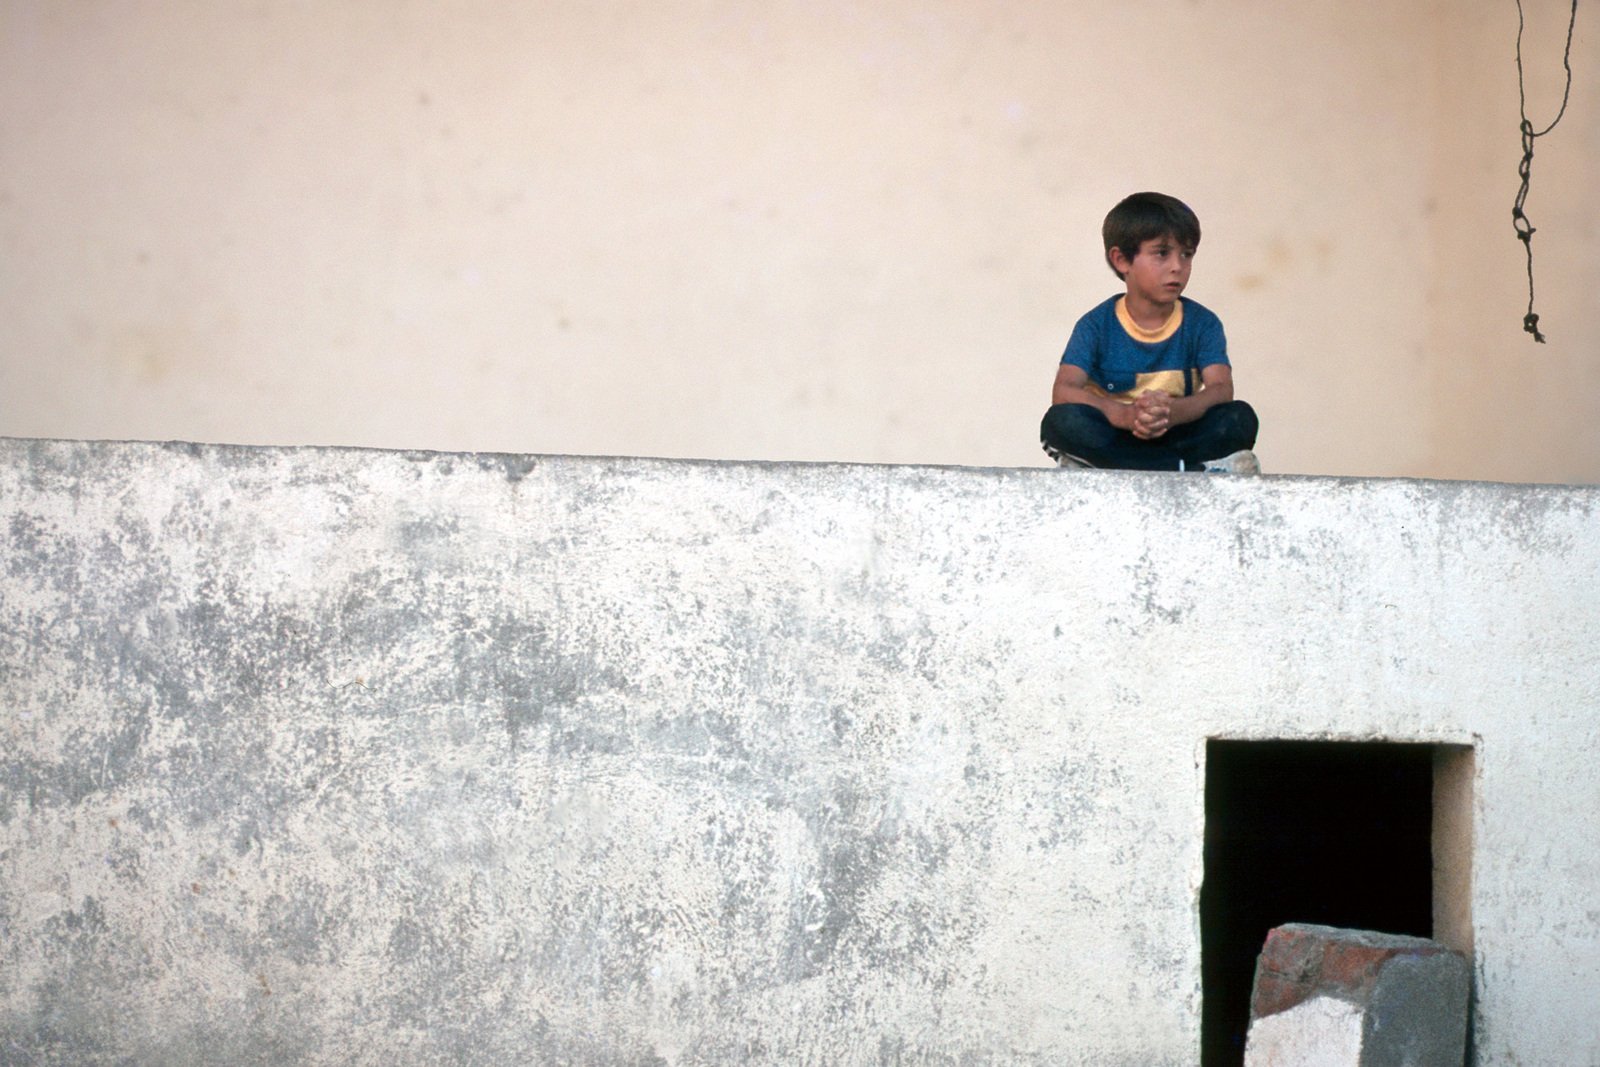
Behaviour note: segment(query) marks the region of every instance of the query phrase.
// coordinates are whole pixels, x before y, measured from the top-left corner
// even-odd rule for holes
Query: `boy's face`
[[[1194,247],[1183,245],[1171,234],[1143,241],[1131,262],[1120,249],[1112,249],[1113,265],[1124,274],[1130,296],[1137,296],[1155,305],[1166,306],[1174,303],[1187,286],[1195,253]]]

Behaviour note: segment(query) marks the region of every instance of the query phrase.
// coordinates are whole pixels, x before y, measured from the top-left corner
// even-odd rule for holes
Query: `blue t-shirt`
[[[1124,295],[1112,297],[1083,315],[1075,326],[1060,362],[1080,367],[1087,373],[1089,389],[1126,403],[1141,393],[1157,389],[1175,396],[1189,395],[1200,389],[1199,369],[1214,364],[1229,365],[1221,319],[1197,302],[1181,296],[1172,317],[1160,331],[1144,331],[1134,323],[1123,308]]]

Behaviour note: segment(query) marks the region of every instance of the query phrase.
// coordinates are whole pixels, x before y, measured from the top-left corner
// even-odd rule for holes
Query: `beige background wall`
[[[1581,11],[1570,115],[1539,147],[1530,201],[1544,347],[1521,333],[1527,279],[1508,215],[1517,182],[1516,8],[1509,3],[1280,5],[1248,0],[1073,4],[918,2],[289,3],[0,1],[0,434],[745,458],[1040,465],[1035,433],[1055,363],[1074,318],[1117,286],[1099,257],[1098,222],[1115,199],[1142,187],[1176,192],[1197,208],[1207,232],[1190,292],[1225,318],[1242,393],[1262,411],[1268,471],[1572,481],[1600,481],[1600,326],[1590,177],[1600,162],[1600,50]],[[1542,126],[1559,102],[1564,2],[1527,0],[1531,113]]]

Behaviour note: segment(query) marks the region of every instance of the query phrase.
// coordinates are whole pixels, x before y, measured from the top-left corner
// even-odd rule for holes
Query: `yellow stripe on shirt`
[[[1136,375],[1133,387],[1126,391],[1110,394],[1091,381],[1083,387],[1096,395],[1108,398],[1124,404],[1131,404],[1136,397],[1146,392],[1161,391],[1177,398],[1186,395],[1186,372],[1182,370],[1164,370]]]

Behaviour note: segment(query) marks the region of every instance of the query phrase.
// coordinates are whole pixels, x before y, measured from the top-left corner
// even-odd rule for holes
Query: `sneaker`
[[[1241,450],[1224,457],[1204,462],[1202,469],[1207,472],[1216,473],[1227,473],[1245,475],[1261,475],[1260,463],[1252,450]]]
[[[1041,442],[1041,446],[1050,458],[1055,461],[1058,467],[1068,469],[1092,469],[1092,465],[1086,461],[1082,459],[1063,452],[1046,443]]]

